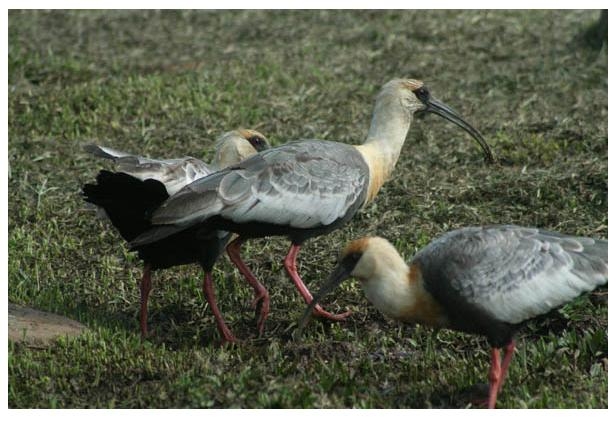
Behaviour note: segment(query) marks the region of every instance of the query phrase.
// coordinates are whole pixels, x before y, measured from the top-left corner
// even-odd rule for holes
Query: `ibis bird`
[[[218,139],[213,163],[209,165],[193,157],[159,160],[133,155],[97,145],[86,145],[84,149],[96,156],[113,160],[117,166],[117,172],[101,170],[96,179],[96,184],[86,184],[83,188],[84,200],[97,206],[109,219],[126,241],[130,241],[151,227],[148,217],[149,213],[187,184],[232,164],[236,164],[251,155],[268,148],[269,144],[262,134],[253,130],[238,129],[224,134]],[[219,331],[225,341],[236,341],[226,325],[216,303],[211,273],[214,264],[232,234],[222,231],[214,231],[205,236],[197,238],[189,231],[135,249],[144,263],[143,275],[140,284],[141,301],[140,322],[142,336],[147,336],[147,304],[151,286],[151,271],[191,263],[199,263],[205,272],[203,284],[204,294],[214,313]]]
[[[367,237],[350,242],[343,251],[338,264],[306,310],[295,335],[299,337],[311,314],[311,310],[324,296],[350,276],[358,279],[367,298],[376,308],[390,318],[408,323],[419,323],[438,328],[446,328],[485,336],[492,348],[489,381],[488,408],[495,408],[497,394],[502,387],[515,347],[514,334],[522,323],[567,303],[579,295],[607,282],[608,240],[569,236],[539,229],[508,225],[470,227],[451,231],[436,239],[418,252],[408,266],[392,244],[380,237]],[[504,348],[504,357],[500,359],[500,348]]]
[[[347,223],[361,207],[372,200],[394,169],[414,115],[420,112],[434,113],[454,123],[466,131],[479,143],[488,160],[493,160],[491,151],[479,132],[448,106],[432,97],[422,81],[410,79],[395,79],[385,84],[377,96],[368,136],[362,145],[351,145],[338,142],[318,140],[303,140],[287,143],[260,153],[242,162],[188,185],[170,198],[153,212],[151,220],[152,227],[130,243],[135,247],[142,247],[171,235],[195,231],[204,236],[215,230],[232,231],[240,236],[227,246],[228,255],[255,289],[258,282],[240,257],[240,248],[245,239],[272,236],[286,236],[291,240],[291,246],[283,262],[285,269],[306,302],[310,302],[313,297],[297,272],[296,259],[301,246],[307,239],[328,233]],[[254,300],[261,302],[261,312],[257,322],[258,332],[263,333],[264,323],[269,311],[269,296],[264,287]],[[317,306],[314,313],[335,320],[341,320],[349,314],[332,314]]]

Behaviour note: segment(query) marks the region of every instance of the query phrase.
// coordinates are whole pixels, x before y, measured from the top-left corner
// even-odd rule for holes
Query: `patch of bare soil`
[[[54,340],[62,336],[76,336],[84,332],[87,328],[82,324],[76,321],[63,316],[18,305],[9,302],[8,311],[8,326],[9,340],[17,342],[22,342],[30,346],[43,346],[47,345]]]

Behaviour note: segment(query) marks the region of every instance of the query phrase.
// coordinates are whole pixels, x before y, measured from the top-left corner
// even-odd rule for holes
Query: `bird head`
[[[399,99],[403,107],[408,110],[411,114],[426,113],[433,113],[455,124],[467,132],[478,142],[484,153],[486,162],[495,162],[493,154],[490,148],[478,130],[477,130],[450,107],[432,96],[428,88],[423,81],[412,79],[394,79],[385,84],[379,93],[379,97],[383,98]]]
[[[404,108],[413,113],[421,111],[425,108],[425,104],[417,98],[414,91],[424,88],[424,84],[422,81],[413,79],[393,79],[385,84],[380,91],[377,97],[377,102],[390,100],[400,102]]]
[[[295,336],[300,337],[302,331],[308,321],[313,309],[323,297],[335,289],[345,280],[351,277],[358,279],[362,284],[363,288],[369,296],[371,290],[377,288],[388,288],[390,283],[398,279],[405,279],[408,268],[393,245],[383,238],[379,237],[365,237],[350,242],[342,251],[338,263],[326,282],[314,296],[312,301],[304,313]]]
[[[224,168],[231,165],[234,165],[255,154],[271,147],[264,135],[255,130],[243,129],[237,129],[224,134],[217,140],[214,161],[219,168]]]
[[[269,148],[270,146],[265,136],[259,132],[255,130],[247,129],[238,129],[237,131],[240,135],[242,137],[250,143],[257,152],[260,152]]]

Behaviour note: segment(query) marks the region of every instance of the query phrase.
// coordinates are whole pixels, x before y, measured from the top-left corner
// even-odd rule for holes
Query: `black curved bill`
[[[445,104],[433,98],[429,98],[424,103],[427,107],[422,111],[433,113],[438,115],[455,124],[467,132],[478,142],[484,153],[484,157],[487,162],[495,163],[495,158],[489,146],[480,133],[451,108]]]
[[[298,325],[298,327],[294,335],[295,339],[299,339],[312,314],[312,311],[321,299],[337,287],[345,280],[350,277],[352,270],[349,266],[342,263],[342,262],[336,266],[336,267],[320,290],[314,295],[312,300],[306,309]]]

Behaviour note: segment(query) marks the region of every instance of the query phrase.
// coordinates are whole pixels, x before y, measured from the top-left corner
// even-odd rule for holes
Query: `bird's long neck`
[[[378,97],[375,107],[367,139],[363,144],[355,146],[368,164],[370,171],[370,178],[367,197],[364,205],[374,199],[384,182],[388,179],[396,164],[398,159],[412,120],[411,114],[402,104],[399,97],[394,96]]]
[[[408,267],[398,255],[400,261],[393,261],[389,259],[378,266],[372,277],[362,282],[363,289],[368,299],[375,307],[386,315],[396,320],[412,323],[417,322],[431,326],[440,327],[447,325],[447,320],[442,308],[424,288],[420,267],[416,263]]]

